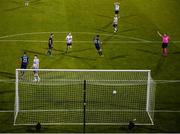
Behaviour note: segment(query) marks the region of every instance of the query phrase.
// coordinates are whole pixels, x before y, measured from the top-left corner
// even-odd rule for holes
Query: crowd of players
[[[114,32],[116,33],[118,30],[118,20],[120,17],[119,12],[120,8],[120,4],[117,0],[114,4],[114,13],[113,24]],[[167,56],[168,52],[167,49],[169,41],[169,36],[167,34],[163,34],[163,36],[158,30],[158,34],[162,39],[162,54],[163,56]],[[98,54],[102,57],[104,56],[102,50],[102,42],[100,40],[100,35],[96,35],[93,39],[94,44]],[[33,60],[33,64],[32,68],[35,69],[34,74],[34,81],[40,81],[40,77],[39,77],[37,69],[39,69],[39,62],[38,55],[35,55]],[[68,33],[66,37],[66,43],[67,45],[65,53],[68,53],[69,49],[73,48],[72,47],[72,45],[73,37],[71,33]],[[25,54],[27,53],[25,51],[24,54],[21,58],[21,69],[26,69],[28,65],[29,61],[29,57]],[[48,42],[48,46],[47,55],[52,55],[53,43],[53,38],[54,34],[52,33],[50,33],[49,41]],[[25,0],[25,6],[29,6],[29,0]],[[24,75],[24,71],[22,71],[21,73],[21,77],[22,79]]]

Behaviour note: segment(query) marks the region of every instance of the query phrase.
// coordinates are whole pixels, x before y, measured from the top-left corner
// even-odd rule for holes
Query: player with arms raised
[[[93,41],[94,41],[95,47],[98,53],[101,57],[103,57],[101,45],[102,43],[99,38],[99,35],[96,35],[96,36]]]
[[[21,69],[27,69],[28,64],[29,62],[29,58],[26,54],[26,53],[25,51],[23,56],[21,56]],[[24,71],[21,71],[21,76],[23,80],[24,72],[26,71],[22,70]]]
[[[40,80],[40,78],[38,74],[39,64],[39,60],[37,55],[34,55],[33,63],[33,67],[31,67],[35,70],[33,71],[34,73],[34,80],[35,82],[39,82]]]
[[[163,34],[163,35],[158,31],[157,30],[158,35],[162,38],[162,54],[163,56],[167,56],[168,54],[168,50],[167,49],[169,42],[170,37],[166,34]]]
[[[66,54],[71,47],[72,49],[72,42],[73,38],[71,34],[72,33],[68,33],[68,35],[66,37],[66,41],[67,45],[66,52]]]

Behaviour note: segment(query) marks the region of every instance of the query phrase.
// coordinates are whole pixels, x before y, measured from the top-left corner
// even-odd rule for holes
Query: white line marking
[[[95,36],[97,34],[99,34],[105,36],[113,36],[123,38],[130,39],[132,40],[126,41],[105,41],[106,43],[108,42],[116,44],[117,42],[117,44],[124,43],[134,44],[141,43],[141,44],[144,43],[150,43],[152,44],[161,43],[161,41],[152,41],[140,38],[127,36],[123,35],[117,35],[112,33],[112,34],[101,33],[85,32],[71,32],[74,34],[83,34],[87,35],[87,34]],[[16,39],[6,40],[6,38],[16,37],[18,36],[31,35],[35,35],[48,34],[51,32],[34,32],[30,33],[25,33],[15,34],[3,36],[0,37],[0,42],[23,42],[40,43],[47,43],[47,40],[20,40]],[[81,43],[92,43],[92,41],[72,41],[76,43],[76,42]],[[52,33],[61,34],[66,34],[69,32],[54,32]],[[172,41],[172,43],[180,43],[180,41]],[[61,42],[65,43],[65,41],[53,41],[56,42]]]
[[[80,34],[84,34],[88,35],[86,34],[92,35],[96,36],[94,35],[99,34],[105,36],[112,36],[124,38],[130,39],[138,41],[142,41],[147,42],[149,41],[144,39],[133,37],[122,35],[117,35],[113,33],[112,34],[100,33],[86,32],[70,32],[73,34],[77,34],[75,33]],[[31,33],[25,33],[15,34],[3,36],[0,37],[0,39],[4,39],[7,38],[19,36],[30,35],[46,34],[48,34],[51,32],[33,32]],[[58,33],[62,34],[66,34],[69,32],[53,32],[55,35],[55,33],[58,34]]]
[[[152,80],[156,82],[156,84],[161,83],[180,83],[180,80]],[[13,82],[14,84],[15,80],[16,79],[0,79],[0,82]],[[143,82],[143,80],[116,80],[122,82],[124,81],[125,82],[131,81],[129,82]],[[53,80],[56,81],[63,81],[63,79],[55,79],[57,80]],[[48,80],[49,79],[46,79],[46,83]],[[51,78],[49,81],[52,82]],[[69,80],[72,81],[76,81],[74,80]],[[97,80],[95,81],[99,81],[101,80]],[[77,80],[80,81],[82,80]],[[115,81],[114,79],[113,81]],[[146,83],[146,80],[145,81]]]
[[[70,110],[66,109],[61,109],[57,110],[22,110],[18,112],[63,112],[72,111],[76,112],[83,111],[83,109],[74,109]],[[119,112],[147,112],[144,110],[124,110],[110,109],[101,109],[103,110],[99,109],[99,110],[97,109],[95,110],[86,110],[89,111],[93,111],[108,112],[114,112],[112,111]],[[180,113],[180,110],[155,110],[152,112],[159,113]],[[15,111],[13,110],[0,110],[0,113],[12,113]]]
[[[103,41],[107,43],[112,43],[116,44],[125,43],[137,44],[138,43],[143,44],[144,43],[148,43],[152,44],[161,43],[161,41]],[[7,40],[0,40],[0,42],[22,42],[37,43],[46,43],[49,41],[45,40],[18,40],[14,39],[10,40],[11,39]],[[72,41],[75,43],[91,43],[91,44],[94,42],[90,41]],[[53,42],[61,43],[65,43],[67,41],[63,41],[57,40]]]

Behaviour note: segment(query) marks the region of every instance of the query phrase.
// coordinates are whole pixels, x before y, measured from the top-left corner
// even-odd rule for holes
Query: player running
[[[54,37],[53,33],[50,33],[50,35],[48,43],[48,49],[47,53],[48,55],[52,55],[53,41],[53,35]]]
[[[29,0],[24,0],[25,6],[29,6]]]
[[[34,80],[35,82],[39,82],[40,80],[40,78],[38,74],[39,64],[39,60],[37,55],[34,55],[33,63],[33,67],[31,67],[35,70],[33,71],[34,73]]]
[[[66,41],[67,45],[66,52],[66,54],[71,47],[72,49],[72,42],[73,38],[71,34],[72,33],[68,33],[68,35],[66,37]]]
[[[118,30],[118,17],[119,16],[115,15],[113,21],[114,32],[117,32]]]
[[[95,47],[98,53],[101,57],[103,57],[101,43],[102,45],[102,43],[99,38],[99,35],[96,35],[96,36],[93,41],[94,41]]]
[[[23,56],[21,56],[21,69],[27,69],[28,64],[29,62],[29,58],[26,54],[26,53],[25,51]],[[25,71],[23,71],[25,70],[21,71],[21,77],[23,80],[23,78]]]
[[[118,15],[119,13],[120,7],[120,3],[118,1],[114,3],[114,7],[115,15]]]
[[[168,54],[168,50],[167,49],[170,37],[166,34],[163,34],[163,35],[158,31],[157,30],[158,35],[162,38],[162,54],[163,56],[167,56]]]

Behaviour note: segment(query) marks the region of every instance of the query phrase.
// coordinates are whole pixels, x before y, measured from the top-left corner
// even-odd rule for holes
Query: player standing
[[[117,13],[114,17],[113,23],[114,31],[115,32],[119,31],[118,30],[118,18]]]
[[[47,53],[48,55],[52,55],[53,41],[53,35],[54,37],[53,33],[50,33],[50,35],[48,43],[48,49]]]
[[[40,80],[40,78],[38,74],[39,64],[39,60],[37,55],[34,55],[33,63],[33,67],[31,67],[35,70],[33,71],[34,73],[34,80],[35,82],[39,82]]]
[[[119,13],[120,7],[120,3],[118,1],[114,3],[114,7],[115,15],[118,15]]]
[[[21,69],[27,69],[28,64],[29,62],[29,58],[26,54],[26,53],[25,51],[23,56],[21,56]],[[21,76],[23,79],[24,73],[25,71],[23,71],[25,70],[21,71]]]
[[[72,41],[73,37],[72,37],[71,33],[68,33],[67,37],[66,35],[66,41],[67,45],[66,52],[66,54],[71,47],[72,49]]]
[[[170,37],[166,34],[163,34],[163,35],[158,31],[157,30],[158,35],[162,38],[162,54],[163,56],[167,56],[168,54],[168,50],[167,49],[169,42]]]
[[[94,41],[95,47],[99,55],[103,57],[101,43],[102,45],[102,43],[99,38],[101,36],[97,35],[96,36],[94,39]]]
[[[29,0],[24,0],[25,6],[29,6]]]

